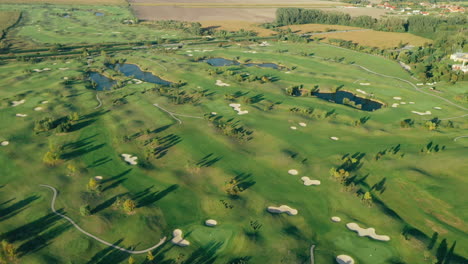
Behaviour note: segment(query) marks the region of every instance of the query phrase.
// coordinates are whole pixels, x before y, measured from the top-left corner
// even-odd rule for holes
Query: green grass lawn
[[[319,44],[293,44],[272,42],[269,47],[229,45],[221,48],[208,45],[190,46],[171,54],[156,50],[133,51],[114,55],[149,71],[166,80],[187,82],[180,90],[189,93],[206,90],[198,103],[176,104],[152,90],[152,83],[127,84],[130,79],[104,67],[102,56],[95,57],[88,67],[85,59],[49,60],[38,63],[10,62],[0,65],[2,84],[0,91],[0,142],[7,139],[11,144],[0,148],[2,175],[0,182],[0,239],[7,239],[17,247],[23,263],[127,263],[128,255],[109,248],[83,235],[65,221],[52,214],[50,207],[52,192],[38,184],[48,184],[60,190],[55,208],[62,210],[88,232],[124,247],[140,250],[153,246],[165,235],[170,241],[173,229],[180,228],[191,245],[183,249],[168,242],[154,252],[158,263],[310,263],[309,248],[316,244],[315,263],[334,263],[337,255],[348,254],[358,263],[430,263],[439,250],[439,255],[456,243],[451,263],[465,263],[468,250],[467,215],[463,208],[468,201],[462,194],[467,183],[464,173],[468,168],[464,162],[468,140],[452,141],[456,137],[466,134],[467,119],[453,119],[453,128],[445,127],[446,121],[431,132],[424,125],[426,119],[458,116],[467,113],[433,96],[420,93],[406,83],[370,74],[348,63],[354,62],[377,72],[402,78],[417,83],[396,63],[382,58]],[[285,88],[301,84],[309,90],[317,84],[321,91],[331,91],[339,87],[359,95],[358,89],[371,93],[386,106],[374,112],[368,112],[329,102],[310,96],[293,97],[286,95]],[[240,82],[230,74],[209,75],[214,68],[203,62],[191,62],[189,55],[277,63],[286,68],[279,70],[240,66],[222,67],[222,71],[273,77],[274,82]],[[47,28],[47,35],[34,37],[37,42],[93,43],[92,30],[104,33],[96,41],[126,41],[126,34],[113,36],[100,30],[115,22],[109,16],[99,17],[81,7],[75,13],[77,19],[105,20],[85,33],[79,30],[69,39]],[[180,125],[166,113],[155,107],[156,103],[172,112],[200,117],[213,111],[226,119],[233,118],[254,131],[252,141],[241,141],[225,135],[206,119],[179,117],[184,123]],[[362,167],[354,173],[356,188],[346,188],[329,173],[330,168],[340,166],[342,155],[363,152]],[[97,110],[96,94],[81,77],[87,67],[124,82],[124,88],[98,93],[104,105]],[[80,113],[80,118],[70,133],[33,132],[34,122],[48,116],[60,118],[74,112]],[[344,225],[351,222],[376,229],[377,234],[391,236],[391,241],[382,242],[359,236]],[[54,167],[46,166],[41,160],[51,144],[64,146],[61,163]],[[47,11],[31,12],[28,22],[16,32],[31,37],[35,26],[27,24],[63,9],[53,6]],[[225,193],[226,182],[239,175],[244,175],[244,183],[251,185],[236,198]],[[134,214],[127,214],[111,205],[119,195],[132,197],[139,205]],[[162,155],[145,161],[145,140],[158,136]],[[296,216],[269,214],[265,208],[284,204],[299,210]],[[243,116],[236,115],[224,95],[237,93],[245,94],[234,101],[250,112]],[[86,189],[89,179],[98,175],[104,176],[102,194],[93,194]],[[448,99],[463,91],[466,82],[454,86],[439,84]],[[292,107],[313,108],[320,117],[312,117],[290,112]],[[138,156],[139,166],[129,166],[120,156],[123,152]],[[419,153],[431,141],[446,148],[436,153]],[[370,190],[375,202],[369,207],[355,193]],[[386,154],[379,161],[374,158],[377,153],[398,145],[401,149],[396,155]],[[303,186],[302,175],[322,181],[320,186]],[[51,24],[67,28],[67,19],[52,16]],[[412,118],[416,124],[414,128],[400,128],[400,120]],[[79,207],[89,203],[93,215],[81,216]],[[211,228],[203,225],[206,219],[216,219],[220,225]],[[103,7],[105,12],[116,14],[126,9]],[[364,117],[370,118],[367,123],[355,127],[355,121]],[[419,116],[410,111],[431,111],[433,115]],[[11,101],[26,99],[24,104],[12,108]],[[71,163],[79,170],[71,176],[67,167]],[[253,232],[251,221],[262,224],[258,232]],[[139,34],[129,27],[118,25],[119,30]],[[429,250],[430,239],[436,232],[439,237]],[[215,86],[216,79],[228,83],[229,87]],[[300,174],[294,177],[286,172],[296,168]],[[329,219],[338,215],[343,221],[336,224]],[[127,140],[123,138],[140,132],[142,136]],[[259,102],[245,102],[249,97],[262,98]],[[402,101],[409,103],[395,108],[390,105]],[[137,263],[143,263],[145,255],[136,256]],[[68,85],[63,83],[65,77],[73,81]],[[36,106],[43,106],[43,111],[33,111]],[[44,68],[52,69],[44,72],[31,71]],[[17,113],[27,114],[25,118],[15,117]],[[149,29],[137,28],[142,34]],[[306,57],[303,52],[314,53]]]

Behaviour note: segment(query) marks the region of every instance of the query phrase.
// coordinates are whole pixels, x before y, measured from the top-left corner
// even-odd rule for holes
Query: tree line
[[[370,16],[363,15],[363,16],[352,17],[348,14],[340,12],[328,12],[314,9],[292,8],[279,8],[276,13],[276,26],[282,26],[300,24],[308,24],[313,23],[322,24],[339,25],[352,26],[372,29],[382,31],[420,33],[435,32],[440,29],[461,28],[466,27],[468,20],[466,16],[461,14],[447,17],[438,17],[417,15],[408,17],[407,19],[394,17],[390,17],[377,19]]]

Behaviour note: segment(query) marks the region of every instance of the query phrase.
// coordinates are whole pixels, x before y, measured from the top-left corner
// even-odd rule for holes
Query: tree
[[[365,192],[363,197],[362,199],[364,202],[365,203],[370,206],[370,204],[371,206],[373,202],[371,193],[369,192]]]
[[[132,213],[135,210],[136,206],[136,202],[130,199],[128,199],[124,201],[123,206],[123,210],[128,213]]]
[[[134,258],[132,257],[134,256],[130,256],[128,260],[128,263],[131,264],[135,264],[136,263]]]
[[[62,147],[60,146],[49,145],[49,151],[44,155],[43,160],[44,163],[49,166],[56,166],[61,161]]]
[[[226,184],[225,187],[225,191],[228,195],[235,196],[239,195],[243,190],[239,185],[239,183],[235,178],[231,178]]]
[[[76,112],[73,112],[73,113],[69,115],[69,120],[75,122],[79,120],[80,119],[80,115]]]
[[[87,204],[83,205],[80,208],[80,214],[83,216],[87,216],[91,215],[91,213],[90,206]]]
[[[89,179],[91,180],[89,180],[87,185],[87,189],[90,191],[98,192],[98,194],[101,190],[101,186],[96,179],[92,178]]]
[[[148,251],[147,256],[148,257],[146,257],[148,261],[152,262],[155,258],[155,257],[151,251]]]
[[[1,242],[0,259],[0,263],[6,263],[4,264],[11,263],[16,263],[18,258],[17,251],[16,253],[16,249],[12,244],[5,240],[2,240]]]

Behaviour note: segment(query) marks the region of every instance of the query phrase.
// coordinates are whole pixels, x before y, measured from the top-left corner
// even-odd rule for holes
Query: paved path
[[[468,134],[467,136],[460,136],[455,138],[454,141],[456,141],[461,138],[468,138]]]
[[[311,264],[312,264],[316,263],[314,261],[314,251],[315,245],[312,245],[310,249],[311,260]]]
[[[174,113],[167,110],[163,108],[157,104],[152,104],[163,111],[167,113],[173,118],[179,122],[179,124],[182,124],[182,121],[178,118],[176,116],[188,117],[189,118],[204,119],[201,117],[193,116],[180,114]]]
[[[100,108],[102,106],[102,102],[99,97],[98,95],[98,91],[96,94],[96,98],[99,103],[100,104],[96,107],[94,108],[96,109]]]
[[[141,254],[146,253],[155,249],[162,245],[166,240],[166,236],[159,240],[161,241],[148,249],[136,251],[126,249],[115,245],[105,241],[89,233],[84,230],[79,226],[70,218],[56,211],[55,207],[55,203],[57,195],[57,191],[54,187],[47,185],[40,185],[41,187],[45,187],[50,189],[52,190],[54,195],[53,196],[51,203],[51,208],[54,213],[70,222],[72,225],[82,233],[91,238],[101,243],[114,248],[121,251],[131,254]]]

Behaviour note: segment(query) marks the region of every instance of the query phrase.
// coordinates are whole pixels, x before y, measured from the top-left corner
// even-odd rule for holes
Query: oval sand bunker
[[[355,263],[353,258],[347,255],[340,255],[336,257],[336,262],[340,264],[353,264]]]
[[[333,216],[331,219],[331,221],[336,222],[341,222],[341,218],[337,216]]]
[[[8,146],[9,145],[9,141],[2,141],[0,144],[2,146]]]
[[[217,225],[218,224],[216,220],[210,219],[208,220],[206,220],[205,223],[206,226],[213,227]]]
[[[287,172],[291,175],[298,175],[298,171],[294,169],[291,169]]]
[[[276,214],[287,213],[287,214],[292,216],[297,215],[298,211],[298,210],[292,208],[286,205],[282,205],[279,207],[270,206],[267,208],[268,212]]]

